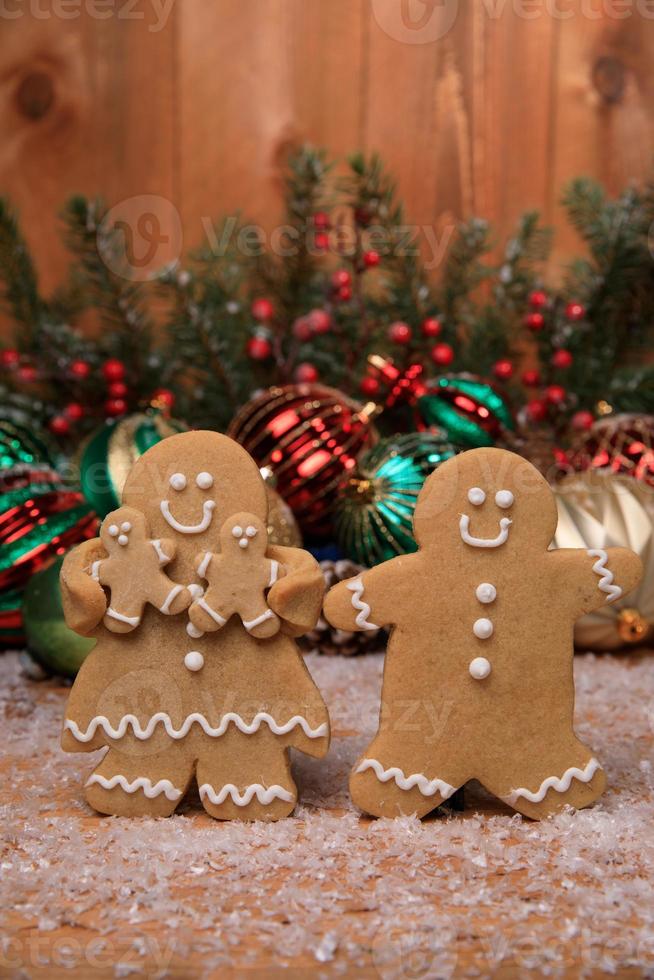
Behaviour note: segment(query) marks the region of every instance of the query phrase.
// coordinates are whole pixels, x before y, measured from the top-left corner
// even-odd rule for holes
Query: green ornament
[[[26,414],[11,407],[3,406],[0,410],[0,470],[4,471],[20,467],[34,468],[40,466],[50,469],[56,469],[57,451],[48,438]]]
[[[82,637],[69,629],[64,620],[59,579],[63,556],[45,569],[33,575],[24,591],[22,607],[23,625],[29,652],[39,663],[50,671],[62,676],[74,677],[85,658],[96,643],[94,638]]]
[[[504,432],[515,428],[515,422],[507,402],[491,383],[472,375],[442,376],[417,403],[418,413],[426,425],[443,427],[455,444],[469,448],[476,448],[494,445]]]
[[[120,505],[122,490],[126,479],[136,460],[152,446],[169,436],[186,430],[183,423],[167,418],[158,411],[145,414],[140,413],[109,421],[91,436],[83,451],[80,464],[80,480],[82,491],[97,514],[102,517]]]
[[[418,495],[427,477],[444,461],[455,455],[455,450],[444,431],[432,430],[428,432],[399,435],[382,441],[360,458],[356,473],[350,477],[342,489],[335,516],[336,529],[339,542],[345,553],[353,560],[369,567],[401,554],[413,552],[417,547],[413,534],[412,521]]]

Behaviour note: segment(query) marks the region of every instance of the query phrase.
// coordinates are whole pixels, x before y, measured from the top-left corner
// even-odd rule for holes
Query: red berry
[[[537,332],[543,329],[545,321],[543,314],[539,312],[530,312],[525,317],[523,322],[527,328],[535,332]]]
[[[454,352],[451,346],[445,343],[439,343],[432,348],[431,353],[432,360],[437,364],[441,366],[446,366],[451,364],[454,359]]]
[[[126,383],[120,381],[110,383],[107,389],[108,395],[113,398],[123,398],[127,395],[128,389]]]
[[[260,298],[253,301],[251,308],[252,317],[261,322],[269,321],[273,317],[274,309],[272,302],[266,298]]]
[[[375,250],[369,250],[363,253],[363,259],[364,265],[368,268],[372,268],[378,266],[380,262],[380,254]]]
[[[412,334],[411,326],[401,321],[396,321],[389,326],[388,331],[388,336],[390,341],[397,344],[404,345],[410,342]]]
[[[102,367],[102,372],[105,379],[109,382],[120,381],[124,378],[125,372],[125,366],[120,360],[114,358],[106,360]]]
[[[558,405],[562,404],[565,400],[567,394],[565,388],[559,385],[549,385],[546,390],[546,398],[551,404]]]
[[[89,363],[80,359],[78,359],[71,362],[70,367],[70,372],[75,378],[84,379],[88,377],[91,369]]]
[[[536,399],[527,403],[526,409],[529,419],[534,422],[542,421],[546,418],[547,412],[547,404],[542,400]]]
[[[514,367],[511,361],[507,359],[503,359],[496,362],[493,366],[493,372],[497,378],[503,381],[509,380],[513,376]]]
[[[586,314],[585,306],[575,301],[571,301],[566,305],[565,314],[568,319],[572,321],[578,321],[584,318]]]
[[[14,367],[18,364],[20,357],[19,352],[14,349],[4,349],[0,354],[0,362],[2,366],[10,368]]]
[[[340,301],[345,302],[349,301],[352,297],[352,288],[348,285],[344,285],[338,288],[337,297]]]
[[[314,238],[314,244],[317,249],[322,251],[326,251],[329,247],[330,241],[328,233],[320,231],[315,233]]]
[[[536,370],[526,370],[522,376],[522,383],[528,387],[537,387],[541,382],[541,378],[539,372]]]
[[[71,421],[77,421],[83,417],[84,413],[84,409],[82,405],[75,402],[70,402],[64,409],[65,414]]]
[[[529,294],[528,301],[530,306],[535,309],[539,309],[545,306],[547,301],[547,294],[542,290],[534,290]]]
[[[333,272],[331,279],[333,286],[337,289],[351,285],[352,281],[352,277],[349,271],[345,269],[340,269]]]
[[[105,403],[105,415],[112,417],[116,417],[125,414],[128,408],[127,403],[123,398],[113,398],[107,400]]]
[[[434,338],[440,335],[442,329],[440,321],[434,317],[429,317],[424,320],[421,326],[422,333],[425,337]]]
[[[35,367],[29,364],[25,364],[18,369],[18,376],[21,381],[28,384],[34,382],[37,377],[37,372]]]
[[[322,211],[318,211],[313,216],[313,224],[316,228],[323,229],[329,229],[331,226],[330,219],[328,213]]]
[[[250,358],[254,360],[266,360],[272,355],[272,347],[270,341],[264,337],[253,336],[247,343],[247,353]]]
[[[366,376],[361,380],[360,389],[363,394],[369,397],[374,397],[378,394],[380,387],[379,381],[375,378],[370,376]]]
[[[298,365],[294,374],[295,381],[299,383],[314,383],[318,378],[318,372],[315,366],[309,362],[305,362]]]
[[[152,395],[152,400],[170,409],[172,408],[175,402],[175,395],[170,389],[164,388],[156,388]]]
[[[584,410],[580,410],[573,415],[572,420],[572,427],[578,431],[584,431],[590,429],[594,422],[594,416],[590,411]]]
[[[299,317],[293,322],[292,330],[295,337],[297,339],[301,342],[305,342],[309,340],[312,332],[308,317]]]
[[[307,319],[311,332],[320,335],[327,333],[331,328],[332,322],[330,314],[326,311],[321,309],[313,309],[308,315]]]
[[[64,435],[68,433],[70,429],[70,424],[67,418],[62,415],[54,416],[49,422],[48,426],[50,431],[56,435]]]
[[[556,368],[561,369],[569,368],[573,362],[573,355],[567,350],[562,348],[554,351],[551,361],[552,365]]]

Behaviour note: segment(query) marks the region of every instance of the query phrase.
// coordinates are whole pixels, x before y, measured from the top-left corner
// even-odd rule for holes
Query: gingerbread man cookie
[[[638,557],[626,548],[549,550],[558,517],[552,491],[539,472],[527,460],[501,449],[487,448],[468,451],[444,463],[428,479],[418,499],[413,528],[420,549],[415,554],[397,557],[331,589],[323,613],[333,626],[351,631],[393,626],[385,663],[379,731],[354,767],[350,782],[353,799],[363,810],[374,815],[427,814],[473,777],[517,811],[537,820],[566,806],[583,807],[596,800],[605,787],[605,774],[593,753],[574,733],[573,624],[578,617],[633,589],[643,571]]]
[[[61,573],[62,599],[69,626],[98,640],[78,674],[66,708],[62,744],[66,751],[79,752],[108,748],[86,781],[85,798],[99,812],[120,815],[170,815],[195,779],[206,812],[219,819],[274,820],[292,812],[298,796],[289,761],[290,747],[320,758],[329,748],[329,715],[293,638],[313,628],[322,604],[324,581],[316,560],[300,549],[266,545],[267,491],[256,464],[242,447],[224,435],[196,430],[166,438],[139,457],[125,483],[122,508],[104,522],[101,538],[82,543],[66,556]],[[136,547],[156,559],[156,547],[146,539],[150,533],[170,562],[169,575],[197,600],[203,597],[206,579],[198,574],[198,554],[218,552],[219,528],[226,528],[220,551],[202,571],[210,579],[208,598],[220,607],[226,588],[233,590],[233,608],[254,619],[270,608],[265,627],[279,626],[274,635],[261,639],[234,614],[220,629],[201,629],[186,615],[161,615],[166,598],[144,607],[139,628],[120,634],[106,628],[106,595],[102,585],[110,562]],[[129,601],[131,591],[141,599],[153,580],[129,569],[134,566],[123,560],[128,577],[122,587],[117,572],[110,603],[123,615],[137,615]],[[252,568],[253,580],[235,595],[233,563],[239,558]],[[232,564],[225,560],[225,581],[210,566],[223,564],[223,552],[236,548]],[[272,579],[273,562],[285,571],[262,596]],[[236,540],[233,527],[242,526],[245,533]],[[239,547],[244,536],[249,547]]]
[[[247,631],[254,637],[265,638],[275,635],[280,628],[280,620],[268,606],[265,594],[285,572],[277,560],[265,557],[268,544],[266,525],[253,514],[244,512],[231,516],[220,530],[221,553],[204,552],[198,556],[196,564],[198,575],[210,584],[204,596],[197,598],[189,610],[189,617],[192,624],[201,631],[214,631],[223,627],[232,615],[238,615]]]
[[[108,554],[107,558],[94,560],[88,570],[93,579],[110,591],[111,600],[103,619],[104,625],[112,632],[125,633],[135,629],[141,622],[144,606],[149,602],[165,615],[175,615],[187,609],[193,597],[184,586],[173,582],[162,569],[174,558],[175,546],[171,539],[150,540],[144,515],[131,508],[123,507],[107,515],[100,530],[100,539]]]

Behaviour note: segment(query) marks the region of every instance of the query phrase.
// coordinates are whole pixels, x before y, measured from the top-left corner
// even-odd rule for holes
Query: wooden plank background
[[[580,173],[595,175],[614,192],[629,179],[647,176],[654,150],[654,6],[634,0],[474,0],[210,0],[7,0],[0,11],[0,193],[7,194],[19,210],[47,290],[62,278],[67,258],[58,236],[58,210],[71,192],[102,194],[110,204],[139,195],[160,196],[162,232],[166,233],[171,203],[181,217],[185,250],[203,240],[202,219],[241,209],[269,230],[280,217],[280,169],[288,147],[309,140],[341,155],[356,149],[379,150],[396,175],[411,221],[445,230],[453,219],[476,213],[489,218],[503,236],[523,209],[536,206],[557,228],[556,264],[577,247],[573,233],[565,227],[557,202],[564,182]]]

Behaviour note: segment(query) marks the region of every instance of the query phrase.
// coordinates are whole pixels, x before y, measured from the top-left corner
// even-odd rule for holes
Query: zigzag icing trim
[[[571,767],[563,773],[562,777],[550,776],[544,780],[536,792],[532,792],[524,787],[512,791],[504,800],[511,805],[515,804],[519,798],[523,797],[533,803],[541,802],[544,798],[549,789],[554,789],[558,792],[565,792],[569,789],[573,779],[586,783],[590,782],[595,774],[601,767],[599,761],[592,756],[583,770],[577,767]]]
[[[424,774],[416,773],[406,776],[402,769],[398,767],[391,767],[386,770],[378,760],[370,758],[365,758],[356,769],[357,773],[372,769],[379,780],[384,783],[393,780],[400,789],[407,790],[417,787],[423,796],[433,796],[438,792],[443,799],[447,799],[456,791],[455,787],[437,778],[430,780]]]
[[[280,799],[292,803],[296,798],[281,786],[276,784],[266,788],[261,784],[257,783],[249,785],[242,794],[234,784],[225,784],[217,794],[211,785],[204,783],[199,788],[199,795],[202,800],[208,799],[213,805],[221,805],[229,795],[237,806],[247,806],[255,796],[260,804],[269,805],[275,799]]]
[[[102,715],[94,717],[90,722],[86,731],[82,731],[75,721],[67,718],[63,727],[71,732],[78,741],[87,742],[94,737],[98,728],[102,728],[106,735],[112,739],[122,739],[130,726],[135,737],[140,740],[147,740],[152,736],[158,724],[162,724],[169,737],[180,740],[186,736],[194,724],[198,724],[209,737],[221,737],[232,722],[242,733],[251,734],[259,730],[262,723],[266,724],[275,735],[286,734],[299,725],[308,738],[319,738],[327,736],[327,723],[323,723],[313,730],[304,717],[296,715],[280,726],[268,712],[258,712],[249,724],[240,716],[232,711],[223,715],[218,726],[214,728],[201,713],[193,713],[188,715],[179,729],[175,729],[169,715],[164,712],[157,712],[149,720],[144,729],[135,715],[127,714],[121,719],[117,728],[113,728],[108,719]]]
[[[601,577],[597,587],[607,594],[606,602],[613,602],[621,596],[623,591],[622,588],[614,584],[614,576],[611,570],[607,567],[608,555],[606,551],[602,549],[593,549],[586,551],[589,557],[598,559],[593,566],[593,572]]]
[[[121,773],[108,779],[100,774],[92,774],[86,782],[86,786],[98,783],[106,789],[112,789],[119,785],[126,793],[133,793],[139,790],[143,791],[147,798],[152,799],[163,793],[169,801],[179,800],[183,791],[176,789],[169,779],[162,779],[153,784],[148,777],[139,777],[130,782]]]
[[[359,576],[346,584],[346,588],[353,593],[351,600],[352,606],[359,611],[354,622],[362,629],[372,630],[380,628],[368,620],[371,612],[371,608],[362,598],[364,591],[364,587],[361,576]]]

